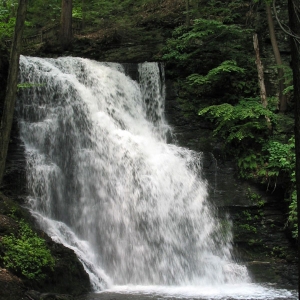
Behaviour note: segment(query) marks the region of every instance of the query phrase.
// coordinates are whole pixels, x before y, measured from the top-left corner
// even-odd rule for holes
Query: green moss
[[[1,241],[2,246],[4,254],[1,258],[5,267],[14,271],[18,274],[20,274],[29,279],[37,279],[45,277],[44,273],[44,269],[48,268],[52,269],[54,267],[55,261],[46,245],[45,241],[39,237],[30,228],[28,224],[21,220],[19,223],[19,230],[18,235],[12,234],[8,236],[4,236]]]

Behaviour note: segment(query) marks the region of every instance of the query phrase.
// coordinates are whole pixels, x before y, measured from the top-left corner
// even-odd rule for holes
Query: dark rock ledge
[[[73,296],[64,294],[46,293],[40,293],[36,291],[32,290],[28,291],[24,294],[31,300],[73,300],[74,298]]]

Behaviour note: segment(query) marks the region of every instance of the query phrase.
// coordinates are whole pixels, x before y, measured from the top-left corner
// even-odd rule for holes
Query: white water
[[[21,129],[21,137],[25,145],[27,160],[27,173],[30,208],[44,230],[55,240],[73,249],[89,274],[95,291],[107,290],[128,292],[154,290],[158,291],[179,289],[193,291],[214,290],[216,297],[231,288],[249,286],[250,280],[245,267],[235,263],[231,256],[231,234],[224,232],[214,217],[213,210],[207,201],[206,183],[201,179],[201,155],[166,143],[166,136],[170,130],[164,119],[164,97],[163,72],[156,63],[139,64],[139,84],[125,75],[122,66],[117,64],[103,64],[80,58],[45,59],[26,57],[21,57],[21,82],[31,82],[38,86],[23,91],[19,98],[17,110]]]

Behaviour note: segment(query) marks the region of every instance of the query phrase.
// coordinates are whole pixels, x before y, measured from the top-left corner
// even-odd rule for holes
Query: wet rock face
[[[269,282],[275,284],[279,287],[286,288],[297,288],[298,281],[297,270],[297,253],[295,243],[289,238],[286,226],[286,221],[282,202],[269,199],[265,204],[244,206],[235,206],[227,207],[233,222],[234,241],[234,252],[235,256],[239,261],[243,261],[247,266],[255,282]]]
[[[48,276],[43,280],[36,284],[31,285],[33,288],[43,292],[64,294],[77,295],[83,294],[89,292],[91,288],[89,277],[82,266],[73,250],[67,248],[60,244],[54,242],[48,237],[47,243],[50,249],[52,254],[56,258],[56,263],[53,272],[47,274]],[[56,299],[61,299],[59,298],[53,298]]]

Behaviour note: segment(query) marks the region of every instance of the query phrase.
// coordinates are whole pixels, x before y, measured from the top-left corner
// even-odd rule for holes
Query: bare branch
[[[279,18],[277,13],[276,6],[276,0],[273,0],[273,11],[276,19],[280,27],[285,33],[293,38],[300,44],[300,36],[295,35],[290,28],[290,27],[285,24],[282,23]],[[293,2],[293,4],[295,11],[299,10]],[[299,17],[297,14],[297,18],[299,19]],[[283,27],[285,26],[286,28]]]

